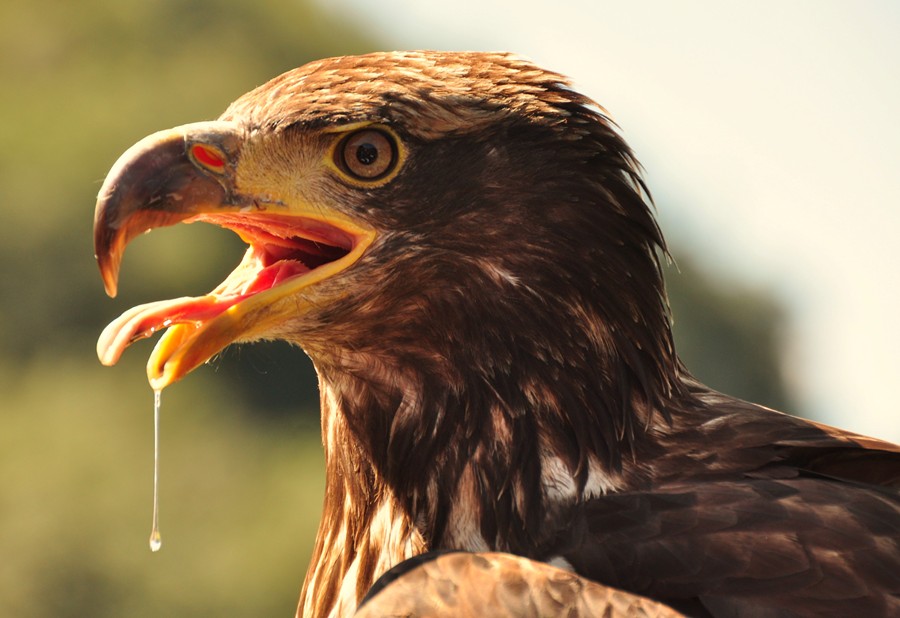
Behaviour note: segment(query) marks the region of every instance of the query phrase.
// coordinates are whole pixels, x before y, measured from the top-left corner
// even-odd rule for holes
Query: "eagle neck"
[[[353,614],[362,598],[377,578],[399,562],[426,551],[426,545],[409,514],[366,454],[366,450],[349,428],[340,407],[340,397],[329,382],[320,380],[323,442],[326,461],[326,484],[322,515],[310,564],[303,586],[297,612],[297,617],[348,616]]]
[[[641,482],[644,472],[631,465],[637,450],[646,449],[647,429],[653,421],[666,420],[659,407],[668,388],[642,356],[651,346],[640,341],[629,349],[631,330],[610,328],[592,303],[561,299],[554,315],[572,315],[574,319],[544,324],[537,313],[517,312],[521,324],[509,325],[511,311],[494,321],[490,312],[471,309],[444,314],[457,322],[479,314],[479,323],[419,324],[376,339],[361,338],[312,354],[319,372],[326,465],[326,494],[316,546],[301,598],[301,615],[347,615],[381,573],[407,558],[432,549],[498,550],[545,559],[566,511],[583,500]],[[445,332],[470,333],[468,346],[446,340]],[[511,293],[488,297],[515,298]]]
[[[499,550],[542,558],[553,539],[556,516],[576,502],[617,487],[621,475],[610,466],[596,435],[579,427],[574,408],[584,401],[552,399],[555,392],[576,393],[575,386],[557,384],[561,371],[529,371],[529,379],[516,373],[522,362],[494,372],[473,364],[465,374],[452,370],[462,364],[454,359],[418,358],[412,363],[356,351],[327,365],[318,363],[322,404],[322,427],[326,461],[326,488],[323,512],[313,557],[302,594],[300,612],[304,615],[343,615],[352,611],[373,582],[385,571],[405,559],[431,549]],[[553,383],[537,379],[542,375],[556,376]]]

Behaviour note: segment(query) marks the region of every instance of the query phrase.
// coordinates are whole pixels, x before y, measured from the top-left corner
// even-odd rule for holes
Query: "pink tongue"
[[[300,262],[289,260],[283,260],[275,263],[259,272],[255,279],[249,287],[244,290],[245,297],[271,288],[289,278],[309,272],[309,269]]]
[[[170,300],[153,302],[135,307],[127,311],[107,326],[101,334],[97,344],[97,353],[102,364],[109,366],[114,365],[119,359],[125,348],[137,340],[148,337],[159,330],[177,323],[194,322],[198,325],[205,320],[212,319],[247,296],[236,296],[225,298],[210,295],[201,297],[186,297]]]
[[[242,286],[230,277],[213,293],[200,297],[184,297],[141,305],[128,310],[106,327],[98,339],[97,352],[101,363],[108,366],[116,364],[123,352],[131,343],[150,336],[159,330],[180,323],[193,323],[198,327],[250,296],[269,289],[290,278],[307,273],[309,269],[301,263],[293,260],[284,260],[258,271],[251,282]],[[233,286],[243,288],[238,290],[229,290]]]

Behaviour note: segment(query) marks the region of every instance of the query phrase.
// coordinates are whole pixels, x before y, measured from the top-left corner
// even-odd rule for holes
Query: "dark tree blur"
[[[771,295],[763,291],[718,280],[700,270],[692,257],[676,256],[679,269],[669,268],[666,277],[670,303],[673,312],[676,347],[685,364],[695,377],[718,390],[783,411],[796,412],[796,405],[783,378],[780,341],[787,326],[784,310]]]

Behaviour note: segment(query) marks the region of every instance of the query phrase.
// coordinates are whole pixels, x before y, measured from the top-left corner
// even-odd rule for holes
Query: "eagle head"
[[[664,242],[648,206],[633,156],[598,105],[572,90],[566,78],[508,54],[411,52],[327,59],[290,71],[237,99],[217,121],[189,124],[148,136],[123,154],[101,188],[95,215],[95,249],[108,294],[114,295],[123,249],[136,234],[179,222],[203,221],[234,230],[250,247],[238,267],[209,295],[141,305],[108,326],[97,346],[102,363],[114,364],[129,343],[167,327],[148,364],[149,381],[157,390],[179,379],[232,342],[279,338],[301,345],[324,374],[378,369],[401,374],[408,370],[461,390],[472,379],[540,397],[541,384],[502,384],[512,364],[547,363],[560,372],[589,358],[611,364],[607,379],[630,382],[614,389],[630,402],[634,395],[649,404],[672,388],[675,363],[658,259]],[[625,422],[612,410],[617,429]]]

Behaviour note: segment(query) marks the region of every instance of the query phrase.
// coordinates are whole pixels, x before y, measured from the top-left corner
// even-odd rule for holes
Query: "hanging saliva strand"
[[[151,551],[156,552],[161,548],[161,537],[159,529],[159,441],[160,409],[161,389],[154,389],[154,455],[153,478],[153,502],[152,525],[149,543]]]

